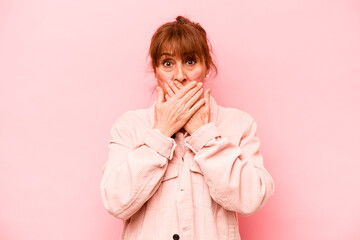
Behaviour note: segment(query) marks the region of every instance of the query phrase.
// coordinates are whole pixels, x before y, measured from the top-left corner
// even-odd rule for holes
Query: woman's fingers
[[[197,112],[200,108],[201,107],[205,104],[205,100],[206,99],[202,98],[197,102],[189,109],[188,113],[187,118],[189,118]]]
[[[174,84],[179,90],[183,88],[184,86],[185,85],[181,85],[183,84],[178,81],[176,80],[175,79]]]
[[[173,81],[168,81],[168,84],[174,94],[176,94],[180,91],[179,90],[176,85],[175,85]]]
[[[187,84],[187,85],[180,89],[177,95],[179,96],[177,96],[179,99],[185,97],[183,96],[189,92],[189,90],[190,90],[196,87],[197,86],[197,82],[195,81],[191,81],[191,82]]]
[[[171,98],[170,97],[168,94],[165,94],[165,97],[167,101]]]
[[[157,103],[162,103],[164,100],[164,93],[161,87],[159,86],[157,86]]]
[[[169,84],[165,83],[164,86],[166,91],[169,95],[171,97],[175,95],[175,94],[171,88],[170,88]]]
[[[182,98],[182,99],[184,102],[185,103],[189,101],[200,89],[202,89],[203,84],[200,82],[198,83],[197,83],[196,87],[191,89],[187,92],[185,94]],[[187,85],[184,87],[185,88]]]
[[[200,88],[199,91],[196,92],[185,104],[185,108],[189,108],[188,109],[192,107],[201,96],[203,92],[203,88]]]
[[[192,89],[196,87],[198,83],[195,81],[190,82],[190,83],[185,86],[184,86],[179,82],[176,80],[174,81],[169,81],[169,82],[164,84],[166,91],[169,95],[171,97],[177,96],[176,97],[177,99],[181,99],[182,98]],[[194,95],[196,91],[191,93]]]

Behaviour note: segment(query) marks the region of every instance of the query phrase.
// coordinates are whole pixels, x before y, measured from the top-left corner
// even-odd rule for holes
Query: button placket
[[[191,162],[187,155],[188,154],[185,150],[184,141],[184,137],[180,140],[182,141],[179,145],[184,149],[182,157],[183,162],[180,177],[181,175],[180,181],[180,185],[179,192],[177,198],[177,204],[179,224],[179,235],[181,235],[183,239],[191,239],[191,231],[193,218],[192,213],[192,197],[190,185],[191,180],[190,179],[190,166]]]

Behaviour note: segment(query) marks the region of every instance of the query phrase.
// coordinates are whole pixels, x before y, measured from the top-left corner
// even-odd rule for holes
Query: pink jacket
[[[109,213],[118,218],[124,220],[124,228],[120,239],[141,240],[149,239],[160,240],[167,240],[176,239],[178,234],[180,240],[217,240],[240,239],[236,212],[245,216],[253,214],[261,208],[273,194],[275,187],[272,177],[264,167],[262,156],[259,151],[260,143],[256,133],[257,124],[248,113],[232,108],[226,108],[218,105],[211,95],[210,105],[211,109],[210,122],[197,130],[191,136],[180,132],[176,133],[174,138],[169,138],[161,134],[159,130],[153,128],[155,102],[150,108],[131,111],[125,113],[117,119],[111,130],[111,139],[109,143],[109,154],[108,159],[103,168],[103,176],[101,182],[101,196],[105,207]]]

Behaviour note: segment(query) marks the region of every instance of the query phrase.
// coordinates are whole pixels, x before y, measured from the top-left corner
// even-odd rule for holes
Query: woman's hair
[[[149,52],[154,73],[158,65],[161,54],[165,52],[182,57],[182,61],[186,61],[190,58],[199,58],[201,62],[205,61],[205,65],[207,69],[213,69],[216,76],[217,72],[217,68],[213,61],[211,54],[211,45],[207,38],[206,32],[199,23],[195,23],[182,16],[178,16],[175,21],[166,23],[160,26],[156,31],[152,37]]]

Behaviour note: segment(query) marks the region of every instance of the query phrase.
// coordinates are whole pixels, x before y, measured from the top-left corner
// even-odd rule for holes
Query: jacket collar
[[[210,94],[210,122],[214,122],[216,126],[217,125],[218,107],[218,105],[215,99]],[[155,101],[149,109],[149,114],[150,120],[149,118],[150,124],[152,127],[154,124],[154,115],[156,100]]]

